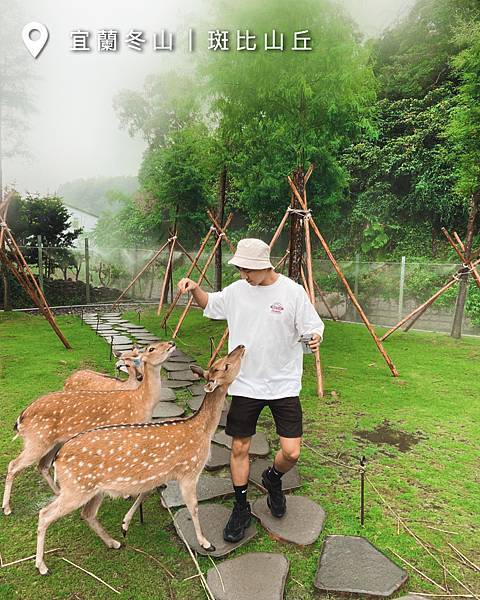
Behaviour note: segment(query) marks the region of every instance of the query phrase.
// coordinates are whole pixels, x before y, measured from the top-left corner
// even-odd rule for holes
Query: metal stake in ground
[[[360,460],[360,518],[361,526],[364,527],[365,515],[365,477],[366,463],[367,461],[364,455]]]

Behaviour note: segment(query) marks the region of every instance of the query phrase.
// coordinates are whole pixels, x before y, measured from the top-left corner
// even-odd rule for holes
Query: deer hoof
[[[7,507],[3,507],[3,509],[4,515],[8,516],[9,515],[13,512],[12,511],[10,507],[11,506],[5,506]]]
[[[38,566],[37,567],[38,570],[40,575],[45,576],[47,576],[51,574],[51,573],[46,565],[43,563],[42,565]]]
[[[205,551],[208,552],[213,552],[217,549],[216,548],[213,544],[210,544],[208,548],[204,548]]]
[[[119,549],[122,545],[121,543],[116,540],[112,539],[108,544],[109,547],[113,549]]]
[[[124,538],[126,538],[128,531],[128,527],[127,527],[123,524],[122,523],[121,530],[122,534]]]

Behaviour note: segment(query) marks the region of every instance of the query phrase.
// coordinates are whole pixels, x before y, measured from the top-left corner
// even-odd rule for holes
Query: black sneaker
[[[250,505],[247,501],[246,506],[242,506],[237,503],[234,504],[234,508],[226,525],[223,534],[224,540],[232,543],[240,541],[245,536],[245,530],[250,526],[251,520],[251,510]]]
[[[267,504],[273,516],[277,518],[280,518],[284,516],[286,511],[286,497],[282,490],[282,483],[280,479],[278,482],[272,482],[268,476],[268,468],[262,472],[262,485],[268,491]]]

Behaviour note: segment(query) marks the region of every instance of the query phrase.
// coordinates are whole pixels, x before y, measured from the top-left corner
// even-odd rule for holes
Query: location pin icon
[[[37,22],[30,22],[23,27],[22,34],[22,38],[26,47],[35,60],[45,47],[49,37],[49,33],[46,26]],[[38,39],[33,40],[30,36],[36,30],[39,34]]]

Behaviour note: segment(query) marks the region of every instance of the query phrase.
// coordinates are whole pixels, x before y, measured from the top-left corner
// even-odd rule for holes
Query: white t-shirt
[[[303,369],[303,357],[302,344],[298,342],[300,335],[317,333],[323,336],[324,325],[303,288],[288,277],[279,274],[277,281],[267,286],[253,286],[243,279],[230,285],[220,292],[209,293],[207,305],[204,310],[204,316],[213,319],[226,319],[229,327],[229,352],[241,343],[246,349],[239,375],[229,389],[229,394],[267,400],[299,395],[301,388],[301,380]]]

